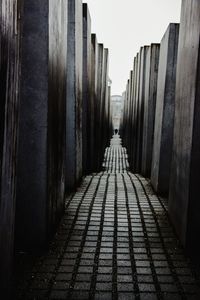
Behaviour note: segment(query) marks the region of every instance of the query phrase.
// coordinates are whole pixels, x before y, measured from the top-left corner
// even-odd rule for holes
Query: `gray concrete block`
[[[113,131],[113,122],[112,118],[111,103],[111,87],[108,83],[107,91],[108,95],[107,96],[107,107],[108,111],[107,115],[107,119],[106,123],[107,121],[106,137],[107,142],[109,143],[110,139],[111,135],[112,137]]]
[[[200,98],[200,61],[199,57],[200,49],[200,2],[197,0],[184,0],[182,4],[181,20],[179,42],[177,70],[176,96],[175,109],[174,141],[173,146],[173,155],[171,173],[169,200],[169,213],[182,243],[190,253],[193,259],[200,261],[199,256],[200,248],[199,244],[200,228],[200,217],[199,219],[200,204],[198,196],[200,160],[199,152],[200,148],[200,136],[199,132],[200,124],[200,108],[199,104]]]
[[[129,131],[130,141],[129,160],[129,162],[131,170],[133,170],[133,164],[134,140],[133,134],[134,130],[134,112],[135,96],[136,84],[137,72],[137,68],[136,57],[134,58],[133,67],[133,71],[132,86],[131,99],[130,116],[130,127]]]
[[[160,51],[159,63],[158,78],[157,89],[156,112],[155,117],[154,140],[151,176],[151,183],[156,191],[161,194],[167,194],[169,189],[169,181],[171,161],[173,136],[174,118],[175,89],[176,81],[176,76],[177,54],[178,46],[179,24],[170,24],[161,42]]]
[[[146,64],[145,81],[144,109],[143,137],[142,154],[142,166],[141,173],[146,177],[150,177],[151,173],[152,158],[153,144],[154,133],[155,111],[156,104],[157,88],[158,67],[159,61],[159,56],[160,44],[152,44],[147,50]]]
[[[131,138],[133,139],[132,156],[133,154],[132,163],[132,168],[133,172],[136,172],[137,168],[137,151],[138,133],[138,107],[139,95],[140,77],[140,70],[141,64],[140,53],[137,53],[135,60],[134,71],[135,69],[134,84],[134,94],[133,117],[133,130]]]
[[[93,142],[93,138],[92,134],[93,130],[93,120],[92,116],[93,112],[93,107],[91,101],[91,44],[91,20],[87,4],[85,2],[83,5],[83,101],[83,106],[82,113],[83,111],[82,119],[83,149],[83,174],[90,174],[92,170],[91,162],[91,157],[92,151],[91,146]]]
[[[100,125],[99,129],[100,133],[100,137],[99,142],[100,142],[99,147],[99,159],[100,169],[101,167],[104,156],[104,153],[106,145],[105,131],[105,127],[107,123],[106,115],[106,111],[107,107],[106,108],[107,97],[107,93],[108,73],[108,63],[109,53],[107,48],[104,48],[103,51],[103,63],[102,68],[103,66],[102,73],[101,90],[100,109]]]
[[[9,295],[11,290],[11,281],[13,257],[15,212],[16,170],[17,138],[18,132],[19,97],[18,97],[20,73],[20,31],[18,15],[21,11],[21,8],[17,0],[13,0],[11,5],[10,1],[2,0],[0,3],[0,80],[0,99],[1,97],[0,106],[0,289],[2,299],[9,299]]]
[[[64,150],[65,144],[65,126],[66,72],[67,36],[67,2],[63,0],[56,3],[52,0],[38,1],[30,1],[26,0],[23,4],[23,21],[21,45],[22,51],[21,90],[20,108],[19,137],[17,163],[17,192],[16,215],[16,247],[20,249],[26,249],[32,251],[45,247],[59,220],[64,209],[64,168],[65,154]]]
[[[132,90],[132,106],[131,110],[132,110],[131,116],[131,120],[130,137],[130,141],[131,145],[130,148],[129,161],[131,170],[134,170],[135,166],[135,154],[136,142],[135,137],[136,127],[135,119],[136,121],[136,98],[137,84],[137,80],[138,60],[138,56],[136,56],[135,58],[134,56],[133,73],[133,83]]]
[[[133,72],[131,69],[128,82],[127,91],[127,101],[126,103],[127,107],[126,118],[127,122],[126,127],[126,138],[125,142],[127,150],[129,155],[129,159],[131,159],[132,155],[130,147],[131,143],[130,133],[131,125],[131,116],[132,100],[132,96],[133,76]]]
[[[50,233],[54,231],[57,224],[58,224],[63,213],[65,200],[65,136],[66,130],[65,126],[66,122],[66,96],[67,56],[67,14],[68,8],[66,0],[61,0],[57,2],[53,0],[49,0],[49,48],[48,53],[49,55],[48,78],[48,152],[49,161],[48,166],[48,193],[49,205],[48,222],[49,226],[48,230]]]
[[[82,6],[82,0],[68,0],[68,35],[67,74],[67,87],[66,110],[67,114],[66,125],[66,166],[65,170],[66,174],[66,185],[67,191],[74,190],[81,179],[82,175],[82,84],[83,52],[83,47]]]
[[[109,86],[109,51],[107,48],[103,51],[105,51],[105,55],[106,59],[105,64],[105,79],[104,83],[105,89],[105,96],[103,109],[104,111],[103,128],[102,137],[103,141],[104,141],[102,146],[102,161],[103,161],[105,150],[106,147],[110,145],[110,137],[113,135],[109,135],[109,131],[108,126],[109,122],[110,106],[110,102],[111,90]]]
[[[128,126],[127,131],[128,129],[128,135],[130,136],[132,124],[132,120],[133,114],[132,116],[133,108],[133,87],[134,77],[133,70],[130,71],[129,83],[128,100],[128,113],[127,117],[128,119]],[[131,146],[132,138],[128,139],[128,143],[127,148],[129,154],[132,155],[131,150]]]
[[[128,125],[129,126],[128,109],[129,103],[128,101],[129,97],[130,83],[130,79],[127,80],[125,96],[124,107],[124,125],[123,123],[124,130],[124,136],[123,141],[124,145],[128,150],[129,141],[129,137],[128,135],[129,129]]]
[[[102,89],[103,77],[104,53],[104,49],[103,44],[98,44],[98,55],[97,74],[97,85],[96,94],[95,113],[95,170],[97,171],[101,170],[101,150],[100,152],[101,146],[101,132],[100,128],[101,124],[101,107],[102,93],[103,93]]]
[[[96,34],[92,34],[91,37],[91,124],[92,122],[91,131],[91,170],[93,173],[96,169],[96,147],[95,142],[96,142],[95,138],[96,122],[96,114],[97,94],[97,89],[98,81],[97,83],[98,77],[98,44]]]
[[[140,53],[140,69],[139,73],[138,90],[137,107],[137,117],[136,146],[136,151],[135,172],[137,173],[141,173],[142,162],[142,158],[143,138],[143,129],[144,113],[144,109],[145,89],[145,84],[146,64],[146,59],[147,53],[149,46],[145,46],[141,48]]]

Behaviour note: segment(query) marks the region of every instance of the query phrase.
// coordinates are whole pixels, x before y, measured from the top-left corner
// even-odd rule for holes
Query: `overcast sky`
[[[134,57],[139,50],[141,46],[148,45],[152,43],[159,43],[167,28],[168,24],[174,22],[176,23],[180,21],[181,0],[82,0],[88,3],[92,22],[92,32],[97,33],[98,42],[104,43],[105,47],[109,48],[110,55],[109,64],[109,74],[112,81],[112,94],[120,94],[124,91],[129,72],[132,68]]]

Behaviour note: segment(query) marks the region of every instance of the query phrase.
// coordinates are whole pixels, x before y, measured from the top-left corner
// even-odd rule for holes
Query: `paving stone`
[[[153,283],[153,277],[150,275],[138,275],[137,278],[139,283]]]
[[[58,281],[70,281],[72,277],[72,273],[57,273],[55,280]]]
[[[74,286],[74,289],[77,290],[90,290],[90,282],[76,282]]]
[[[111,267],[113,263],[112,260],[99,260],[99,266],[107,266]]]
[[[95,295],[95,300],[112,300],[112,293],[104,293],[106,292],[101,293],[97,292]]]
[[[119,283],[120,281],[121,283],[124,282],[129,283],[133,282],[133,279],[131,275],[118,275],[117,279]]]
[[[123,292],[129,291],[133,291],[134,290],[133,285],[133,283],[118,283],[117,286],[118,291],[125,291]]]
[[[142,292],[155,292],[155,286],[152,284],[142,283],[144,284],[139,284],[139,290]]]
[[[89,298],[89,294],[88,292],[78,291],[73,291],[71,298],[73,300],[88,300]],[[66,297],[65,299],[67,299]]]
[[[90,274],[77,274],[76,281],[85,282],[91,282],[91,279],[92,275]]]
[[[69,292],[65,291],[52,291],[50,295],[50,299],[60,299],[61,300],[62,299],[66,299],[67,297],[67,293]]]
[[[170,292],[168,293],[178,292],[177,288],[175,284],[160,284],[161,290],[163,292]]]
[[[57,281],[53,283],[53,284],[52,290],[67,290],[71,287],[70,286],[69,282],[63,281]]]
[[[97,274],[97,282],[112,282],[112,274]]]
[[[172,283],[174,281],[173,276],[169,276],[163,275],[165,276],[161,275],[158,275],[160,276],[157,276],[159,282],[162,283]]]
[[[112,267],[99,267],[98,269],[98,273],[101,274],[112,274],[112,270],[113,272]]]
[[[125,292],[121,293],[119,291],[118,296],[118,300],[135,300],[136,299],[134,294],[132,293],[126,293],[128,292],[124,293]]]
[[[100,282],[102,283],[97,283],[96,286],[96,290],[99,291],[112,291],[112,282],[108,282],[104,283]]]

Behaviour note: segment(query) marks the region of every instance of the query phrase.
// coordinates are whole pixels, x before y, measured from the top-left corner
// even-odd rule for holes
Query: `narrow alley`
[[[0,258],[0,300],[38,300],[42,299],[91,300],[179,300],[200,300],[200,203],[199,199],[200,135],[200,0],[156,0],[152,1],[140,0],[117,1],[113,0],[0,0]]]
[[[184,256],[182,249],[169,219],[168,213],[167,202],[154,194],[148,180],[139,175],[135,175],[129,172],[129,167],[126,149],[122,147],[120,138],[117,134],[112,137],[110,147],[106,149],[102,172],[86,176],[77,192],[67,197],[65,207],[65,214],[58,231],[47,254],[37,259],[32,266],[27,265],[25,271],[20,264],[20,257],[18,261],[18,280],[17,299],[71,299],[78,300],[89,299],[102,300],[117,299],[122,300],[137,299],[146,300],[161,299],[200,299],[196,282],[191,266]]]

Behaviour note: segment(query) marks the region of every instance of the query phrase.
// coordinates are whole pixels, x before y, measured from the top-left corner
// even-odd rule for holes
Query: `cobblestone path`
[[[87,176],[76,193],[67,198],[64,218],[48,253],[44,256],[37,259],[35,264],[31,271],[26,271],[20,278],[17,299],[71,299],[78,300],[89,299],[102,300],[117,299],[121,300],[142,299],[150,300],[157,299],[200,299],[196,282],[189,264],[184,256],[169,220],[166,203],[154,194],[148,181],[144,178],[129,172],[126,150],[121,145],[119,136],[113,136],[110,147],[106,149],[102,173]]]

